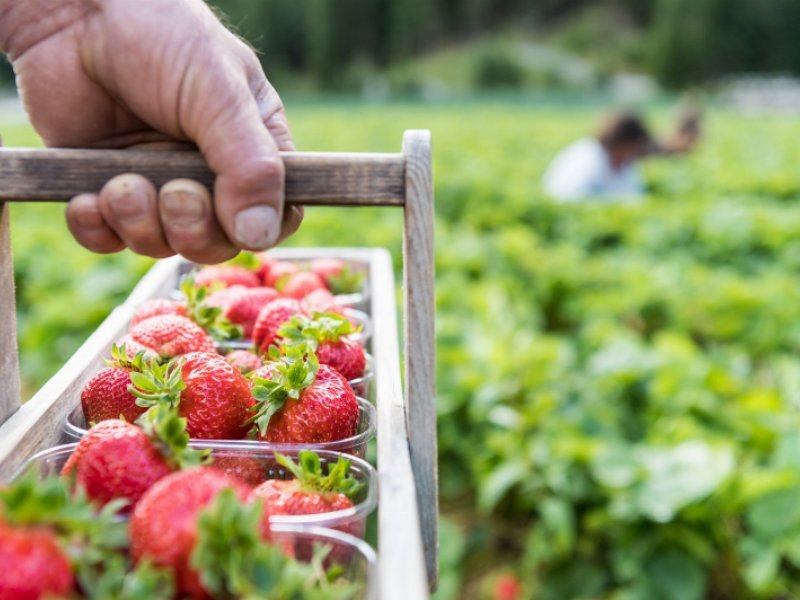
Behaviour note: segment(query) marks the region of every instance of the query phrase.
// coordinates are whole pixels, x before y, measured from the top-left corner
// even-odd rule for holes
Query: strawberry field
[[[562,108],[503,102],[451,106],[315,104],[294,105],[288,103],[298,148],[318,150],[394,151],[404,128],[429,127],[433,133],[437,206],[438,385],[440,469],[443,520],[441,598],[498,598],[500,581],[519,598],[639,600],[776,599],[800,597],[800,167],[800,120],[784,117],[747,117],[711,110],[704,144],[692,157],[647,165],[652,197],[637,204],[555,205],[540,196],[539,178],[550,157],[562,146],[592,129],[600,110],[585,106]],[[68,237],[60,207],[50,205],[12,207],[22,364],[28,393],[48,378],[110,310],[123,299],[151,262],[128,254],[98,258],[81,249]],[[391,248],[399,265],[401,213],[377,209],[311,210],[292,245],[379,245]],[[2,128],[8,145],[32,144],[28,129]],[[653,120],[667,122],[669,115],[656,107]]]

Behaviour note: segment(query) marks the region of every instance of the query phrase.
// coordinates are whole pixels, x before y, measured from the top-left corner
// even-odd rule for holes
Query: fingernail
[[[108,199],[110,208],[116,217],[122,219],[135,219],[140,218],[146,214],[148,203],[148,197],[146,192],[135,178],[123,175],[111,180],[108,185]]]
[[[80,196],[71,200],[69,208],[75,221],[79,227],[86,229],[97,229],[105,227],[105,223],[98,208],[96,199]]]
[[[174,189],[166,192],[162,192],[160,203],[163,215],[174,223],[185,225],[189,225],[204,220],[206,216],[206,204],[200,196],[191,191]]]
[[[248,208],[240,212],[235,219],[235,235],[237,244],[248,249],[261,250],[272,247],[278,239],[280,231],[280,225],[277,212],[273,207],[263,205]]]

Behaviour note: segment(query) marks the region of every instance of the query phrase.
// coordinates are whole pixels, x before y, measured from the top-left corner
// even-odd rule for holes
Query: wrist
[[[16,59],[39,42],[70,27],[92,13],[100,10],[102,0],[0,0],[0,50],[8,55],[11,60]]]

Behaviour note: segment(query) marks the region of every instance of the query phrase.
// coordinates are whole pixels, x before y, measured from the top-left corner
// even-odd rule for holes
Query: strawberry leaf
[[[180,284],[180,288],[185,298],[187,308],[190,318],[201,327],[214,339],[218,341],[225,341],[243,338],[243,328],[231,322],[228,318],[224,316],[222,308],[207,305],[205,302],[210,290],[205,286],[196,285],[194,274],[190,273],[183,277]]]
[[[361,326],[355,326],[346,318],[338,314],[314,312],[311,317],[304,315],[296,315],[280,327],[277,334],[281,339],[281,343],[287,346],[310,345],[315,351],[322,342],[339,342],[342,337],[356,333],[361,330]]]
[[[82,591],[87,600],[171,600],[174,596],[174,581],[170,571],[154,567],[149,561],[145,560],[137,564],[135,568],[129,571],[130,565],[128,559],[120,554],[111,557],[102,564],[95,565],[90,569],[85,569],[78,573],[78,580]]]
[[[257,271],[261,266],[261,262],[255,254],[246,251],[242,251],[235,257],[225,262],[224,264],[241,267],[251,271]]]
[[[319,369],[319,363],[313,349],[306,345],[292,347],[284,347],[285,353],[277,361],[268,363],[272,368],[271,379],[254,377],[252,393],[257,402],[254,408],[255,413],[247,422],[255,422],[261,435],[265,434],[272,417],[283,408],[288,398],[298,400],[301,396],[302,392],[313,384]]]
[[[137,398],[136,405],[143,407],[150,407],[160,404],[164,404],[175,407],[179,405],[181,392],[187,387],[182,377],[182,370],[184,362],[181,357],[176,357],[162,365],[156,361],[149,361],[145,363],[142,372],[130,372],[131,382],[127,390]]]
[[[287,456],[275,452],[276,461],[291,472],[304,491],[315,493],[341,493],[354,501],[361,494],[366,484],[359,481],[350,474],[351,461],[341,456],[336,463],[328,468],[328,473],[324,474],[318,454],[313,451],[305,450],[299,452],[297,464]]]
[[[173,468],[177,469],[200,465],[210,462],[210,449],[201,451],[189,446],[190,437],[186,429],[186,419],[180,417],[175,407],[165,404],[157,404],[148,409],[136,422],[152,440],[162,455]]]
[[[329,288],[333,294],[349,294],[358,292],[362,290],[365,277],[365,273],[354,270],[346,264],[337,274],[329,275],[325,278]]]
[[[122,368],[134,372],[142,372],[146,354],[144,350],[140,351],[131,359],[128,354],[124,343],[121,344],[112,344],[111,353],[111,359],[105,359],[104,361],[108,366]]]
[[[53,530],[79,578],[125,552],[128,546],[128,525],[117,517],[118,511],[127,504],[124,500],[112,501],[99,509],[90,501],[82,487],[71,492],[69,480],[54,476],[41,479],[37,469],[31,469],[0,492],[0,513],[7,522],[23,526],[43,526]]]
[[[261,539],[260,534],[264,517],[263,505],[259,502],[243,505],[231,489],[222,491],[198,517],[198,538],[190,559],[192,567],[199,572],[203,585],[214,597],[255,599],[259,598],[309,600],[338,600],[353,597],[358,589],[357,585],[335,577],[342,571],[337,568],[326,571],[324,563],[330,552],[330,547],[316,548],[310,564],[298,562],[286,556],[280,548]]]

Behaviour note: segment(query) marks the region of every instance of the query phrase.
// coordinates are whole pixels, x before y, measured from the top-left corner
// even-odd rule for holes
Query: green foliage
[[[117,513],[127,503],[122,500],[113,501],[98,509],[88,498],[83,489],[71,490],[68,480],[55,475],[42,478],[36,469],[30,469],[0,491],[0,512],[6,522],[19,526],[45,527],[54,532],[68,556],[85,597],[89,600],[165,600],[172,597],[172,580],[169,574],[155,568],[146,561],[134,567],[127,552],[129,544],[128,522],[119,518]]]
[[[774,0],[768,3],[755,0],[658,0],[650,27],[651,33],[649,37],[650,65],[656,74],[665,84],[677,87],[705,81],[726,74],[764,71],[800,73],[800,45],[791,24],[800,19],[800,5],[793,0]]]
[[[249,420],[255,422],[261,434],[265,434],[272,416],[282,409],[287,399],[299,400],[301,392],[314,383],[319,369],[319,362],[313,349],[306,344],[289,346],[282,346],[280,355],[275,345],[270,348],[270,363],[273,367],[271,380],[257,377],[253,378],[253,384],[252,393],[257,403],[254,416]]]
[[[426,126],[433,130],[437,209],[437,342],[440,478],[443,510],[452,517],[445,535],[461,548],[446,550],[445,592],[467,599],[479,580],[499,564],[514,565],[536,598],[598,597],[613,600],[692,598],[765,599],[800,597],[800,413],[800,287],[800,215],[799,124],[777,117],[743,117],[710,110],[706,139],[695,155],[648,164],[647,177],[653,196],[637,204],[559,205],[540,197],[538,180],[555,151],[594,128],[597,110],[497,102],[446,106],[317,104],[288,106],[298,148],[337,151],[397,151],[403,129]],[[50,374],[97,322],[74,320],[85,313],[103,316],[141,274],[129,253],[101,259],[75,249],[53,207],[14,207],[16,262],[40,292],[32,296],[27,280],[20,295],[22,359],[28,381]],[[378,245],[390,248],[400,268],[402,213],[391,209],[340,209],[308,208],[304,224],[289,244],[309,246]],[[75,335],[58,353],[31,334],[43,319],[53,340]],[[86,277],[97,283],[97,292],[75,301]]]
[[[206,286],[196,286],[194,274],[190,273],[184,276],[180,283],[180,289],[184,297],[187,310],[191,319],[210,334],[214,340],[223,341],[243,338],[243,327],[233,324],[223,313],[222,308],[215,306],[209,306],[206,302],[210,289]],[[241,256],[249,256],[246,252]]]
[[[351,461],[341,456],[333,466],[329,468],[327,473],[323,472],[321,462],[317,453],[309,450],[305,450],[298,453],[298,459],[296,463],[289,457],[276,452],[275,457],[278,463],[291,472],[304,490],[314,493],[327,493],[334,492],[343,494],[355,502],[365,485],[349,473]]]
[[[281,339],[282,344],[288,346],[306,345],[316,352],[320,343],[327,342],[337,343],[343,337],[360,331],[361,325],[355,326],[347,318],[335,313],[322,313],[316,312],[310,317],[303,315],[298,315],[293,317],[279,328],[277,334]]]
[[[372,80],[382,78],[381,69],[469,40],[475,46],[499,32],[522,31],[527,38],[567,50],[590,64],[602,76],[631,70],[652,72],[664,85],[675,87],[702,84],[724,75],[758,72],[800,74],[800,47],[794,26],[800,18],[800,4],[795,0],[623,0],[581,3],[573,0],[549,0],[532,3],[519,0],[339,0],[330,3],[324,0],[216,0],[212,3],[229,15],[230,22],[261,52],[268,75],[279,84],[314,85],[328,90],[359,91]],[[524,70],[515,55],[479,54],[469,66],[477,89],[522,87]],[[405,92],[424,86],[425,66],[388,80],[394,91]],[[560,85],[558,74],[543,72],[552,86]]]
[[[495,51],[482,54],[475,66],[475,86],[481,89],[508,88],[519,88],[523,83],[525,74],[524,69],[517,59],[509,53]]]
[[[179,416],[177,408],[165,403],[160,403],[152,406],[137,420],[137,424],[144,430],[170,465],[174,468],[186,468],[210,462],[211,449],[199,450],[189,446],[190,438],[186,428],[187,419]]]
[[[240,502],[232,489],[222,491],[200,515],[198,522],[198,539],[191,557],[191,566],[199,571],[203,585],[217,598],[267,599],[336,600],[354,597],[360,586],[335,575],[336,567],[325,567],[324,562],[331,549],[323,546],[316,547],[311,561],[307,564],[288,557],[280,547],[260,540],[260,533],[263,527],[264,511],[262,503],[256,502],[246,505]]]
[[[348,294],[357,293],[361,291],[364,285],[365,273],[353,269],[346,263],[340,272],[326,276],[326,282],[333,294]]]

